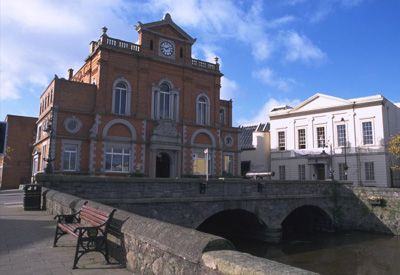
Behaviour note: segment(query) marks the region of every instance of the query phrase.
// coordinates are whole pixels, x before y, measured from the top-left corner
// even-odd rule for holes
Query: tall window
[[[306,134],[305,129],[299,129],[298,132],[298,143],[299,149],[306,149]]]
[[[286,171],[285,166],[279,166],[279,179],[282,180],[286,180]]]
[[[42,148],[42,156],[41,167],[41,171],[44,171],[45,166],[46,162],[45,160],[47,157],[47,144],[44,144]]]
[[[130,149],[126,148],[107,147],[106,150],[106,157],[105,170],[111,172],[129,172],[130,154]]]
[[[193,155],[193,174],[196,175],[206,175],[206,165],[207,161],[206,158],[206,154],[203,152],[198,152]],[[211,161],[209,156],[208,163],[208,174],[212,174],[211,173],[210,165]]]
[[[221,125],[225,125],[225,109],[221,108],[220,111],[220,123]]]
[[[345,168],[345,163],[339,163],[339,180],[347,180],[347,176]]]
[[[65,145],[64,151],[63,154],[63,170],[66,171],[76,171],[77,155],[77,146],[75,145]]]
[[[170,89],[168,84],[164,83],[161,86],[160,92],[159,103],[159,118],[161,119],[165,119],[170,118],[170,95],[169,91]]]
[[[374,163],[372,162],[365,162],[365,176],[367,181],[371,181],[375,180],[374,169]]]
[[[197,110],[198,124],[205,125],[207,124],[207,99],[203,96],[199,98],[197,104]]]
[[[42,125],[39,125],[37,135],[37,141],[40,141],[42,132]]]
[[[286,146],[285,133],[284,131],[280,131],[279,133],[278,131],[278,138],[279,146],[279,150],[282,151],[286,150]]]
[[[303,165],[298,165],[299,180],[306,180],[306,167],[303,163]]]
[[[368,122],[364,122],[362,123],[363,135],[363,141],[364,145],[373,144],[373,139],[372,122],[370,121]]]
[[[317,140],[318,148],[324,148],[325,146],[325,127],[318,127],[316,128],[317,132]]]
[[[233,174],[233,161],[232,159],[234,158],[230,155],[225,155],[224,158],[224,172],[229,174]]]
[[[131,88],[130,84],[129,83],[125,78],[122,77],[114,81],[113,86],[112,110],[112,113],[117,114],[128,115],[130,114]]]
[[[347,146],[346,135],[346,129],[345,125],[337,125],[338,144],[338,146]]]
[[[121,82],[116,85],[114,104],[114,113],[121,114],[126,114],[127,93],[127,88],[125,84]]]
[[[170,81],[166,79],[162,79],[157,85],[153,84],[152,87],[152,118],[157,120],[166,119],[171,119],[177,121],[179,116],[179,108],[178,110],[179,102],[179,89],[175,89]]]

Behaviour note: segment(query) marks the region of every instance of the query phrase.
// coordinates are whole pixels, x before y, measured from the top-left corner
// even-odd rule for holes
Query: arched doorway
[[[156,157],[156,177],[159,178],[169,178],[170,176],[170,163],[171,161],[169,155],[165,153],[158,153]]]

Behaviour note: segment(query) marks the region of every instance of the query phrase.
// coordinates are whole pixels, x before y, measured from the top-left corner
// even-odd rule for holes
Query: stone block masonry
[[[189,274],[214,275],[229,274],[233,275],[248,274],[315,274],[307,271],[235,251],[233,245],[225,239],[219,237],[148,218],[143,217],[118,209],[111,224],[109,236],[110,255],[117,260],[126,265],[127,269],[136,274]],[[75,196],[48,189],[43,187],[43,207],[52,214],[63,214],[76,212],[83,204],[85,200]],[[105,211],[110,211],[111,207],[90,201],[89,206]]]

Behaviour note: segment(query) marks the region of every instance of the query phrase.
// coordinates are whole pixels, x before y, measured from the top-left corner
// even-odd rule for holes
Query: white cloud
[[[258,113],[253,117],[249,119],[243,118],[237,120],[239,125],[250,124],[254,124],[262,122],[268,122],[269,120],[268,114],[273,108],[282,105],[287,105],[293,107],[299,104],[301,101],[297,99],[277,99],[271,98],[266,102]]]
[[[253,72],[253,76],[269,86],[277,88],[282,91],[287,91],[291,90],[292,86],[296,85],[296,81],[294,79],[288,78],[284,78],[276,76],[275,72],[270,69],[270,68],[267,67],[257,72]]]
[[[292,31],[286,31],[281,33],[283,43],[286,48],[285,60],[293,62],[296,61],[302,61],[306,63],[309,63],[313,61],[317,61],[318,62],[323,60],[326,58],[326,54],[315,45],[314,45],[310,39],[303,35],[299,35],[296,31],[290,30]]]
[[[238,84],[234,80],[230,80],[224,76],[221,79],[221,91],[220,98],[225,100],[229,100],[234,98],[238,96],[241,92]]]

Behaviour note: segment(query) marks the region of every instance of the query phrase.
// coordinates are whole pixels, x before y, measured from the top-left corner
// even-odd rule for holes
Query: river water
[[[333,234],[319,233],[312,236],[308,236],[298,239],[287,240],[279,244],[271,244],[248,241],[241,243],[235,243],[236,247],[240,251],[286,264],[322,274],[331,275],[343,274],[362,275],[366,274],[377,275],[400,275],[400,236],[390,236],[356,232],[345,234]]]

